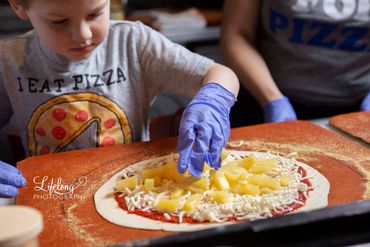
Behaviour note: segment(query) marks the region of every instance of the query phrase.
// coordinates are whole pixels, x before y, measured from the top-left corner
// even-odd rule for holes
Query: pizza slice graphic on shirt
[[[41,105],[33,114],[28,125],[28,147],[31,155],[37,155],[58,152],[67,146],[91,126],[92,123],[97,123],[98,129],[96,134],[97,146],[105,146],[132,142],[132,132],[127,118],[124,112],[112,101],[102,96],[91,93],[81,93],[77,94],[71,94],[59,96],[52,99]]]

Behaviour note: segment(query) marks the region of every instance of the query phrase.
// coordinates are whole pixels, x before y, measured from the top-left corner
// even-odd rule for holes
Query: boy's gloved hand
[[[1,161],[0,162],[0,198],[2,197],[6,198],[15,197],[18,193],[18,188],[25,185],[26,181],[19,170],[16,168],[8,164]]]
[[[360,108],[361,111],[370,111],[370,90],[367,95],[362,102]]]
[[[264,108],[264,120],[266,123],[271,122],[279,122],[291,120],[296,120],[297,118],[296,114],[288,98],[284,96],[284,97],[273,100],[268,103]]]
[[[217,169],[221,166],[220,154],[223,147],[225,146],[230,134],[230,126],[229,117],[230,109],[235,101],[235,96],[220,85],[215,83],[206,83],[199,91],[184,111],[180,124],[179,131],[179,138],[177,148],[180,155],[177,167],[179,172],[184,173],[187,168],[192,176],[199,177],[203,171],[205,160],[213,169]]]

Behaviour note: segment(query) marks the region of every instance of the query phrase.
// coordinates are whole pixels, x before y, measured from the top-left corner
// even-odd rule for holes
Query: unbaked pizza
[[[326,178],[313,168],[293,158],[288,158],[265,152],[251,152],[231,150],[224,150],[222,154],[222,165],[220,169],[214,171],[206,163],[201,178],[194,178],[187,173],[179,174],[176,165],[179,154],[172,154],[147,160],[128,166],[108,180],[95,194],[94,198],[97,212],[110,222],[127,227],[145,229],[175,231],[191,231],[216,226],[220,224],[228,224],[244,220],[253,220],[323,207],[327,206],[329,183]]]

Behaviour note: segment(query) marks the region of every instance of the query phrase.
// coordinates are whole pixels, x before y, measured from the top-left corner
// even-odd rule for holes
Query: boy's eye
[[[102,13],[100,10],[99,12],[93,13],[88,15],[88,17],[93,18],[95,18],[101,15]]]
[[[64,19],[63,20],[51,21],[53,24],[60,25],[66,23],[67,21],[68,20]]]

